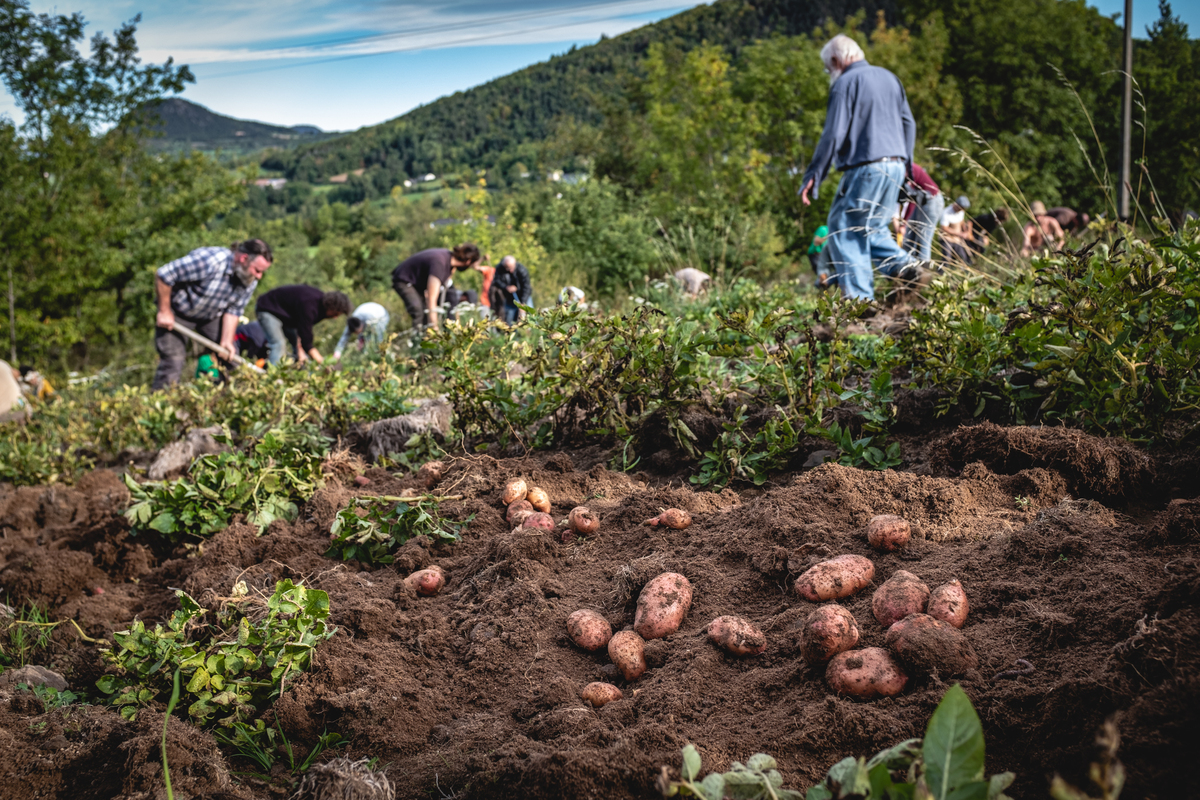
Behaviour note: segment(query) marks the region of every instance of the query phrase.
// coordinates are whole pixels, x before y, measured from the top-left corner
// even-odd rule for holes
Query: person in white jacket
[[[350,340],[354,339],[359,350],[372,343],[381,344],[386,336],[390,320],[388,312],[382,305],[374,302],[366,302],[354,309],[336,346],[333,355],[334,360],[340,359]]]

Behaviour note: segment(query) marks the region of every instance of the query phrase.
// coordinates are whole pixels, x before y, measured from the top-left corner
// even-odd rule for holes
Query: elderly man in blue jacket
[[[896,210],[899,192],[911,167],[916,127],[901,81],[888,70],[868,64],[857,42],[839,33],[822,48],[821,56],[832,81],[825,125],[802,184],[801,201],[809,206],[809,190],[817,198],[819,185],[827,175],[832,161],[843,174],[828,217],[830,259],[837,272],[837,282],[846,297],[874,299],[873,261],[884,274],[904,282],[917,282],[928,265],[902,250],[886,228]]]

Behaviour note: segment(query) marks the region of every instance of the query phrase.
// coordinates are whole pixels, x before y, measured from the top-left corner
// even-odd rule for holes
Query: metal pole
[[[1129,220],[1131,215],[1130,210],[1131,153],[1132,81],[1133,57],[1132,40],[1132,0],[1125,0],[1124,17],[1124,88],[1122,110],[1122,141],[1120,183],[1118,195],[1118,215],[1121,220]]]

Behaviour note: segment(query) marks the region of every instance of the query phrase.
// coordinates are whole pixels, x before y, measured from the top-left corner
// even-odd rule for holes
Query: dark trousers
[[[188,340],[181,334],[161,327],[155,327],[155,346],[160,358],[151,389],[158,390],[179,382],[186,361]],[[211,320],[192,320],[176,315],[175,326],[189,329],[217,342],[221,333],[221,317]]]
[[[402,300],[411,319],[413,329],[419,330],[425,327],[428,322],[424,296],[413,284],[400,281],[393,281],[393,287]]]

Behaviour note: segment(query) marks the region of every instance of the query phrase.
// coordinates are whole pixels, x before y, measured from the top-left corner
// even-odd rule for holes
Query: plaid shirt
[[[240,316],[254,292],[257,280],[245,288],[238,282],[233,271],[233,254],[230,249],[221,247],[207,247],[194,250],[188,254],[159,268],[156,274],[166,284],[172,288],[171,305],[174,312],[190,319],[208,321],[227,314]]]

